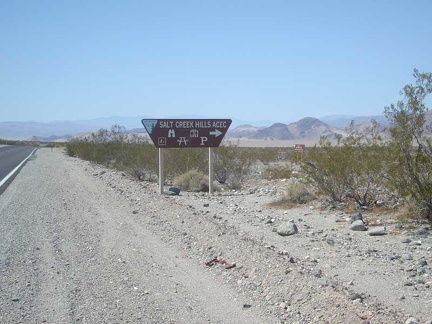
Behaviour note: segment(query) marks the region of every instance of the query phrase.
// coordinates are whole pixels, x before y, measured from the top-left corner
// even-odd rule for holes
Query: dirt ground
[[[368,225],[385,225],[386,233],[382,236],[370,236],[367,231],[350,230],[350,213],[322,210],[318,205],[311,204],[292,209],[270,208],[268,204],[284,193],[284,181],[261,181],[239,191],[221,191],[213,195],[183,192],[175,196],[159,193],[158,184],[135,181],[122,173],[66,156],[61,149],[40,149],[0,197],[0,323],[412,323],[432,323],[432,238],[430,224],[401,223],[385,213],[374,215],[363,212],[365,218],[375,220]],[[298,228],[298,234],[283,237],[277,233],[278,226],[292,219]]]

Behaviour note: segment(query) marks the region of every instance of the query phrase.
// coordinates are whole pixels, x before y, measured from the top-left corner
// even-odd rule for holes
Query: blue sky
[[[32,121],[75,120],[114,116],[137,116],[158,118],[189,115],[198,115],[214,118],[232,118],[251,121],[268,120],[289,123],[304,117],[320,117],[333,114],[366,115],[381,114],[385,106],[400,99],[399,92],[405,84],[414,82],[412,75],[414,67],[423,72],[432,72],[432,0],[392,1],[274,1],[235,0],[159,1],[92,1],[0,0],[0,121]]]

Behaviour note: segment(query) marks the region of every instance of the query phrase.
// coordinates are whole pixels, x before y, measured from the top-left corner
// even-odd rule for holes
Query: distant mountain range
[[[141,126],[141,119],[134,117],[111,117],[107,118],[101,118],[88,120],[68,121],[54,121],[46,123],[38,122],[0,122],[0,138],[4,139],[19,140],[24,140],[35,139],[48,141],[52,141],[69,138],[80,133],[90,132],[94,132],[102,128],[106,128],[110,129],[112,125],[120,125],[125,127],[126,129],[137,128]]]
[[[314,140],[319,138],[324,135],[332,139],[337,134],[344,134],[343,130],[329,125],[316,118],[306,117],[297,122],[288,124],[276,123],[269,127],[256,127],[249,125],[242,125],[230,130],[227,134],[227,138],[240,138],[272,140],[288,140],[301,139]]]
[[[260,122],[256,122],[254,126],[247,122],[239,120],[233,120],[233,124],[227,133],[225,138],[236,138],[276,140],[293,140],[298,139],[313,140],[317,140],[324,135],[331,139],[337,134],[345,134],[345,129],[353,120],[356,125],[365,125],[370,124],[371,120],[375,120],[381,124],[386,125],[386,119],[382,116],[359,116],[333,115],[323,117],[319,119],[311,117],[305,117],[296,122],[286,124],[279,122],[264,121]],[[47,123],[33,122],[0,122],[0,139],[45,141],[49,142],[56,141],[66,141],[71,138],[82,136],[87,133],[95,132],[102,128],[110,129],[112,125],[119,125],[125,127],[129,133],[146,133],[141,123],[141,118],[153,118],[144,116],[140,117],[114,117],[75,121],[55,121]],[[165,117],[168,118],[207,118],[202,116],[178,116],[176,117]],[[266,124],[272,126],[263,126]]]

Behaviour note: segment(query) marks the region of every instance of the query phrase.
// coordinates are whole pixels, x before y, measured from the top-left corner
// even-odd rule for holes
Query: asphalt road
[[[0,194],[8,184],[12,180],[14,176],[24,164],[23,162],[27,160],[35,150],[35,148],[28,146],[4,146],[0,148]],[[11,174],[13,171],[13,175]]]

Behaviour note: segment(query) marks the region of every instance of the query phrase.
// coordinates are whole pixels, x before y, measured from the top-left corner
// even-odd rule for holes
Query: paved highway
[[[36,149],[32,147],[26,146],[4,146],[0,148],[0,193],[4,191],[5,188],[24,164],[27,159],[33,154]]]

